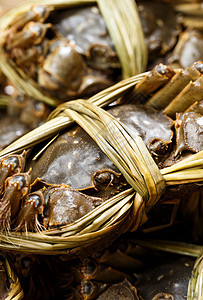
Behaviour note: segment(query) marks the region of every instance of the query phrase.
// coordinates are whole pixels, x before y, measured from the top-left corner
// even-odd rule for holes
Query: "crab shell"
[[[192,268],[194,264],[194,259],[189,257],[175,258],[169,256],[167,263],[166,261],[159,265],[147,270],[143,273],[138,275],[138,281],[136,285],[138,290],[138,294],[143,298],[147,300],[159,300],[163,299],[172,300],[178,299],[179,300],[183,300],[187,298],[187,288],[189,279],[191,275]]]
[[[103,184],[107,193],[108,188],[111,195],[111,186],[118,184],[116,177],[121,178],[118,170],[109,159],[99,148],[84,130],[76,126],[62,134],[54,141],[38,160],[31,163],[32,171],[32,182],[38,177],[47,183],[62,184],[66,184],[75,189],[86,189],[95,186],[97,190],[101,190]],[[163,157],[167,152],[169,146],[172,141],[173,132],[170,130],[174,122],[162,113],[158,112],[153,109],[131,104],[110,108],[108,111],[135,132],[140,135],[149,149],[154,153],[155,157]],[[112,176],[108,176],[108,172],[110,172]]]
[[[55,26],[57,31],[74,45],[76,50],[86,58],[87,64],[95,68],[106,70],[110,68],[120,68],[120,64],[111,39],[109,35],[104,21],[97,6],[86,7],[70,9],[57,12],[57,16],[52,21]],[[137,4],[145,36],[145,40],[148,46],[149,55],[162,55],[169,51],[175,44],[177,37],[180,32],[180,27],[177,21],[176,14],[170,4],[159,2],[143,1]]]
[[[59,34],[64,37],[74,46],[76,51],[80,54],[86,59],[87,65],[108,71],[109,68],[120,68],[121,66],[116,53],[114,47],[113,43],[109,35],[103,18],[99,11],[98,6],[87,6],[89,7],[74,8],[66,10],[58,11],[57,16],[53,17],[52,21],[54,26]]]
[[[10,117],[0,114],[0,150],[1,150],[20,137],[26,133],[30,130],[30,127],[23,123],[18,120],[20,119],[16,118]]]

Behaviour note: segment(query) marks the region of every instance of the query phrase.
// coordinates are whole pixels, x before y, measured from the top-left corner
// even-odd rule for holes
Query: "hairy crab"
[[[4,187],[4,197],[2,198],[2,214],[5,210],[3,203],[12,203],[13,199],[19,204],[23,196],[22,207],[16,220],[16,230],[30,230],[37,229],[39,224],[38,219],[43,218],[43,226],[47,227],[71,223],[81,217],[101,203],[106,199],[125,189],[127,183],[121,175],[119,171],[88,135],[79,127],[74,127],[56,139],[39,159],[31,164],[32,172],[31,170],[32,178],[30,178],[30,171],[23,173],[24,169],[18,169],[18,174],[10,177],[3,183]],[[146,144],[155,156],[162,158],[167,150],[172,140],[173,134],[171,130],[173,122],[168,118],[152,109],[146,109],[142,106],[130,105],[115,107],[110,110],[115,116],[125,123],[142,136]],[[14,155],[9,158],[18,162],[16,166],[24,164],[24,156],[16,156]],[[8,170],[13,169],[7,158],[1,160],[1,164],[7,166]],[[31,181],[33,182],[31,193],[25,197],[21,192],[24,188],[28,193]],[[10,215],[11,219],[16,219],[16,213]],[[152,127],[151,124],[156,124],[156,133]],[[67,206],[67,212],[63,211]]]
[[[32,152],[27,154],[27,161],[25,165],[25,155],[12,155],[1,160],[2,185],[1,208],[1,230],[12,228],[18,231],[34,231],[72,223],[84,216],[106,200],[126,189],[128,184],[117,168],[82,128],[76,126],[58,136],[37,160],[31,160],[35,155],[36,147]],[[172,128],[174,121],[151,107],[157,93],[159,98],[165,96],[165,91],[173,95],[174,91],[171,86],[171,92],[168,86],[176,85],[176,81],[181,82],[183,88],[193,78],[197,80],[202,79],[202,62],[197,62],[185,70],[174,74],[167,66],[159,65],[137,85],[131,96],[134,101],[143,92],[146,100],[154,88],[153,81],[157,90],[144,106],[136,104],[128,104],[110,107],[109,112],[114,116],[141,137],[160,169],[166,162],[172,161],[170,154],[172,148],[176,146],[175,155],[172,151],[173,159],[177,159],[182,152],[186,153],[197,152],[202,149],[202,115],[192,112],[187,112],[179,114],[175,122],[176,134],[176,144],[174,141]],[[197,135],[195,144],[190,126],[195,129]],[[172,102],[184,96],[184,88]],[[201,100],[201,87],[198,95]],[[185,102],[182,109],[185,110]]]
[[[4,33],[4,38],[2,41],[2,46],[8,59],[15,63],[16,67],[22,71],[35,81],[39,89],[45,93],[62,100],[73,99],[81,96],[87,96],[112,84],[121,78],[121,64],[119,60],[112,41],[107,30],[104,20],[100,13],[99,8],[95,5],[57,10],[50,6],[34,6],[27,12],[20,14],[10,22]],[[150,61],[157,56],[166,54],[175,44],[177,35],[180,33],[180,27],[174,11],[171,5],[166,3],[158,2],[153,3],[144,1],[137,4],[141,20],[146,37],[145,42],[148,44]]]
[[[1,231],[11,230],[18,236],[17,231],[34,234],[35,231],[43,231],[39,235],[51,229],[63,230],[63,225],[71,224],[87,215],[111,197],[126,189],[129,185],[120,172],[87,134],[77,125],[63,132],[48,144],[47,148],[42,154],[35,156],[41,146],[20,154],[12,154],[1,159],[0,177],[1,181]],[[162,96],[168,89],[168,85],[180,79],[186,87],[191,79],[202,78],[202,63],[198,62],[188,69],[178,73],[166,66],[160,65],[147,75],[130,93],[129,100],[134,100],[139,103],[130,103],[111,107],[109,111],[116,117],[142,138],[160,168],[169,160],[171,150],[176,147],[177,152],[174,156],[175,160],[182,158],[182,153],[190,154],[201,150],[202,140],[202,128],[201,91],[199,95],[199,100],[188,103],[189,107],[181,109],[177,118],[171,119],[163,113],[150,107],[151,100],[159,91]],[[55,264],[55,260],[47,260],[48,266],[45,271],[53,282],[57,282],[58,291],[62,299],[103,299],[113,297],[119,297],[121,293],[130,299],[139,299],[139,292],[143,293],[142,287],[145,274],[135,276],[136,270],[143,267],[142,263],[138,262],[136,257],[126,258],[133,248],[126,250],[116,248],[117,255],[110,251],[98,253],[94,251],[103,248],[114,240],[115,236],[111,234],[105,241],[101,239],[97,245],[91,245],[91,249],[84,247],[80,253],[81,260],[69,261],[75,256],[61,257],[60,265]],[[167,189],[159,203],[167,202],[166,193],[169,199],[169,203],[175,204],[175,200],[186,196],[178,185],[178,188]],[[167,296],[172,299],[176,293],[171,285],[168,290],[154,290],[155,299]],[[35,289],[35,266],[40,274],[40,266],[46,265],[35,259],[31,281]],[[19,260],[17,264],[22,262],[29,269],[33,257],[21,260],[19,253]],[[191,123],[196,129],[197,136],[195,145],[191,142],[193,138],[191,132]],[[43,287],[43,298],[48,292],[44,290],[44,280],[40,278],[36,285]],[[54,291],[49,289],[47,299],[54,299]],[[129,225],[124,228],[119,228],[116,237],[127,230]],[[141,93],[140,102],[146,102],[145,106],[136,99]],[[201,187],[201,182],[196,185],[197,193]],[[184,288],[185,293],[186,280],[180,283]],[[61,272],[61,267],[67,266],[65,272]],[[184,91],[175,92],[184,96]],[[41,293],[33,297],[40,299]],[[136,278],[140,279],[137,287]],[[187,189],[187,195],[192,191]],[[56,274],[60,274],[56,281]],[[27,297],[32,300],[33,295]],[[30,282],[27,277],[26,282]]]
[[[42,257],[34,255],[18,254],[12,255],[8,254],[8,257],[17,273],[20,279],[25,295],[25,300],[40,299],[50,300],[58,298],[63,299],[83,299],[87,300],[120,299],[138,300],[143,299],[162,299],[162,297],[168,297],[170,299],[178,299],[183,300],[187,294],[187,287],[193,265],[194,265],[194,258],[162,253],[157,251],[139,246],[133,236],[124,235],[115,242],[109,247],[92,255],[83,259],[71,260],[66,261],[66,256],[62,256]],[[43,284],[46,280],[46,286]]]

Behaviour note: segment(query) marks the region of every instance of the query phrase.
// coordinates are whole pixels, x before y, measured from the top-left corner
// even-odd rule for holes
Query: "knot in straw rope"
[[[50,119],[60,116],[67,116],[71,118],[79,124],[95,141],[101,149],[111,160],[114,164],[121,172],[127,181],[131,186],[142,198],[148,206],[153,206],[161,196],[165,189],[165,181],[163,177],[140,136],[137,135],[126,126],[120,122],[114,117],[104,110],[91,103],[84,100],[75,100],[61,105],[50,115]]]

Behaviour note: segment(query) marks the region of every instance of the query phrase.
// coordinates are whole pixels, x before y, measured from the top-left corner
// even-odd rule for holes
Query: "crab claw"
[[[0,201],[1,206],[0,207],[0,231],[7,230],[11,229],[10,228],[11,222],[16,216],[19,210],[20,206],[20,200],[28,193],[30,184],[31,176],[31,169],[26,173],[19,173],[7,178],[5,184],[5,191],[2,198]]]
[[[0,161],[0,195],[3,191],[4,187],[4,182],[8,176],[10,176],[16,173],[22,172],[24,170],[25,164],[25,159],[26,153],[24,150],[23,153],[20,155],[11,155],[6,157],[1,160]]]

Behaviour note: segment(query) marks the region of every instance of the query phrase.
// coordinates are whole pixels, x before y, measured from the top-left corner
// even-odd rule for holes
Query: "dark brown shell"
[[[99,68],[107,68],[111,67],[115,68],[119,68],[120,64],[114,48],[113,43],[109,35],[103,18],[97,6],[87,6],[89,7],[74,8],[58,12],[53,20],[50,21],[54,23],[57,31],[74,45],[76,50],[81,54],[91,58],[91,51],[98,48],[98,51],[103,51],[107,54],[102,59],[101,64],[94,64]],[[177,36],[180,32],[180,27],[178,24],[176,14],[170,4],[166,3],[151,1],[142,1],[140,4],[138,1],[138,8],[143,29],[148,47],[150,60],[154,54],[158,55],[162,55],[169,51],[176,43]],[[88,60],[91,65],[94,63]]]
[[[21,122],[20,122],[18,118],[14,118],[5,116],[4,117],[1,113],[0,118],[0,150],[1,150],[20,137],[29,131],[30,129],[29,127]]]
[[[54,226],[72,223],[94,209],[97,205],[101,204],[101,200],[97,198],[85,195],[77,191],[71,189],[65,186],[60,186],[60,188],[56,188],[52,187],[47,190],[45,196],[48,196],[48,204],[44,212],[45,217],[48,212],[47,226]]]
[[[99,148],[93,140],[81,128],[76,126],[59,136],[49,147],[36,162],[32,162],[32,181],[38,177],[49,183],[62,184],[62,183],[70,185],[72,188],[83,189],[92,186],[92,178],[95,173],[99,171],[108,170],[116,172],[119,172],[113,164],[103,152]],[[143,106],[138,106],[131,104],[112,108],[108,111],[111,113],[142,137],[145,143],[149,148],[153,141],[160,141],[164,146],[166,151],[172,139],[173,134],[171,128],[173,122],[163,114],[152,109],[151,108],[147,109]],[[156,147],[153,148],[154,152],[156,152]]]
[[[149,269],[145,272],[138,276],[138,281],[135,287],[138,289],[138,293],[143,299],[148,300],[160,300],[164,299],[169,300],[185,300],[187,297],[187,288],[189,280],[194,263],[194,258],[186,258],[174,259],[169,257],[168,263],[166,262],[153,268]]]
[[[75,46],[76,51],[82,55],[89,56],[90,49],[96,46],[107,48],[112,52],[112,56],[117,56],[114,48],[113,43],[109,35],[103,18],[99,11],[98,7],[94,5],[95,6],[78,7],[69,9],[65,9],[61,11],[57,11],[56,16],[52,20],[53,23],[58,33],[59,33],[68,40],[71,44]],[[110,65],[109,56],[106,61],[106,64]],[[117,57],[117,67],[121,67]]]

